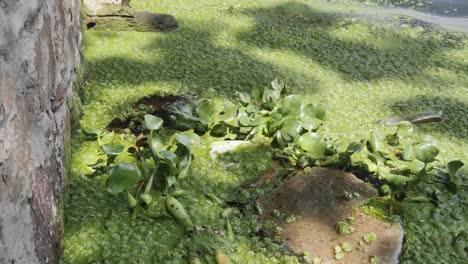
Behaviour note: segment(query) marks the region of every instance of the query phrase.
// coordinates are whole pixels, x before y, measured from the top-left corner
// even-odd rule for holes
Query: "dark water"
[[[363,13],[379,18],[384,19],[389,16],[392,17],[410,17],[426,24],[431,24],[439,26],[449,31],[468,33],[468,0],[414,0],[410,1],[392,0],[386,0],[384,5],[363,8],[364,12]],[[376,1],[382,3],[381,0]]]
[[[468,0],[432,0],[432,5],[431,3],[428,7],[428,12],[429,12],[434,15],[442,16],[457,17],[463,17],[467,18],[468,16]]]

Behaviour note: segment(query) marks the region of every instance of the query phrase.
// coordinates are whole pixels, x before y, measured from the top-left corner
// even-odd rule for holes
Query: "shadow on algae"
[[[252,88],[267,84],[276,77],[288,79],[290,88],[293,92],[312,96],[325,87],[331,89],[307,72],[298,72],[292,68],[282,67],[257,58],[245,51],[245,47],[271,51],[290,51],[321,65],[325,69],[334,72],[343,79],[345,83],[356,84],[384,80],[398,80],[404,83],[414,83],[436,89],[438,93],[442,90],[460,89],[459,84],[454,84],[454,80],[467,73],[468,64],[464,61],[452,61],[445,56],[446,51],[463,49],[464,36],[430,29],[414,36],[403,34],[394,27],[374,26],[364,19],[357,22],[352,18],[317,11],[306,5],[294,2],[273,7],[253,9],[233,9],[230,14],[247,16],[254,20],[254,27],[246,31],[237,32],[235,36],[241,48],[219,46],[212,41],[227,25],[223,22],[211,20],[206,24],[182,20],[179,31],[168,33],[154,40],[143,48],[144,54],[155,54],[144,59],[122,56],[92,58],[88,60],[93,77],[92,83],[112,83],[125,89],[147,83],[172,83],[181,89],[166,92],[187,92],[204,94],[210,87],[216,96],[233,96],[238,92],[249,92]],[[432,109],[448,110],[446,117],[449,121],[440,126],[426,126],[424,132],[435,132],[461,138],[465,138],[468,111],[464,102],[452,103],[453,99],[442,97],[430,101],[407,97],[399,102],[385,102],[389,109],[397,114],[408,113],[422,105]],[[359,23],[365,24],[370,40],[358,41],[339,37],[333,30],[337,28],[356,30]],[[432,68],[453,73],[452,75],[430,74]],[[128,105],[130,100],[137,101],[131,98],[112,107],[117,110]],[[85,102],[105,100],[92,96],[85,96]],[[107,38],[113,38],[112,33],[104,32],[96,32]],[[337,92],[353,93],[352,90],[337,90]],[[95,44],[90,43],[88,49],[92,49]],[[112,87],[100,89],[116,89]]]

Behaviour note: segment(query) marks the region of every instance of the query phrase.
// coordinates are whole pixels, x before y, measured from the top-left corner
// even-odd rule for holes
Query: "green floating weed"
[[[377,239],[377,235],[375,233],[371,232],[369,233],[367,233],[362,237],[364,241],[368,244],[370,244],[376,241]]]

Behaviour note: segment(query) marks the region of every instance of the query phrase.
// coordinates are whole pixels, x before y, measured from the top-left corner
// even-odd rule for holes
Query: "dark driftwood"
[[[177,20],[172,15],[164,14],[159,14],[143,11],[138,11],[130,15],[118,15],[96,16],[90,16],[85,18],[85,22],[88,29],[123,31],[136,31],[145,32],[152,31],[156,32],[165,31],[169,31],[177,29],[178,25]]]
[[[124,0],[119,4],[110,4],[97,1],[84,1],[84,8],[85,12],[84,21],[88,29],[103,30],[124,31],[157,32],[174,30],[178,28],[178,22],[172,15],[166,14],[158,14],[145,11],[137,11],[128,6],[129,1]]]

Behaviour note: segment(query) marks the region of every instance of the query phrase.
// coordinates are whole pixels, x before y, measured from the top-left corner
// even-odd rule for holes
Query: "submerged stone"
[[[261,220],[265,222],[272,220],[283,229],[281,235],[292,251],[299,255],[306,252],[312,256],[318,256],[322,259],[322,263],[333,263],[337,262],[348,263],[370,263],[371,258],[375,256],[379,263],[397,263],[403,240],[403,229],[400,223],[388,223],[365,214],[361,207],[368,198],[377,196],[377,191],[369,184],[362,181],[352,174],[336,170],[321,168],[312,168],[310,173],[297,175],[258,200],[263,209]],[[344,224],[346,230],[339,233],[336,228],[338,223]],[[348,243],[341,253],[337,254],[336,245],[340,248],[343,243]],[[370,241],[373,237],[372,233],[376,235],[375,241]],[[347,252],[348,246],[351,246],[351,251]]]

